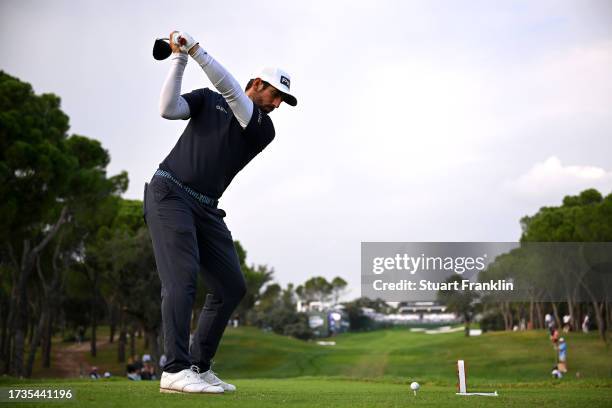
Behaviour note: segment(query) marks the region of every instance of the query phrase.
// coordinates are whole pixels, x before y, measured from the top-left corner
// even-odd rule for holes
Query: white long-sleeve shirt
[[[194,53],[193,58],[201,67],[215,88],[225,99],[242,128],[246,128],[251,118],[253,111],[253,103],[230,73],[201,47]],[[190,119],[190,111],[188,103],[181,95],[181,87],[184,70],[188,59],[187,54],[181,53],[173,53],[171,57],[171,65],[162,88],[159,107],[161,116],[167,119]]]

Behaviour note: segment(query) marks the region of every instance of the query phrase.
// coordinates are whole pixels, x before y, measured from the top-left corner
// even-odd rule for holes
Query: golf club
[[[169,41],[169,38],[157,38],[154,43],[153,50],[153,57],[157,60],[163,60],[167,58],[171,55],[172,51],[170,44],[166,41]]]

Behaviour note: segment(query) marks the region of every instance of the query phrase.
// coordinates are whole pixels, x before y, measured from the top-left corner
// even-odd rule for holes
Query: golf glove
[[[180,46],[182,52],[188,53],[190,49],[198,43],[187,33],[183,32],[175,32],[172,36],[171,41]]]

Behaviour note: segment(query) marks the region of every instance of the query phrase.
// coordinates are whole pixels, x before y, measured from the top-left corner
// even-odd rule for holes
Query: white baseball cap
[[[290,89],[291,79],[289,74],[281,69],[276,67],[264,67],[257,76],[257,77],[273,86],[281,92],[283,93],[283,101],[292,106],[297,106],[297,100],[294,95],[290,94]]]

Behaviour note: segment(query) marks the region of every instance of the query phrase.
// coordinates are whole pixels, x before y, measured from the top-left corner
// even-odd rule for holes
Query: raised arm
[[[193,58],[202,68],[214,86],[224,98],[228,104],[242,128],[246,128],[251,118],[253,111],[253,103],[243,90],[240,85],[232,75],[218,62],[197,44],[188,52]]]
[[[184,71],[188,58],[186,54],[180,53],[173,53],[171,59],[171,66],[162,88],[159,105],[160,113],[163,118],[172,120],[181,119],[187,119],[191,116],[189,106],[184,98],[180,95],[181,91],[181,85]]]
[[[183,52],[187,51],[202,68],[215,88],[220,92],[230,107],[234,115],[242,127],[246,128],[251,118],[253,111],[253,103],[240,86],[240,85],[230,73],[201,47],[189,34],[182,32],[176,34],[174,38],[171,34],[171,45],[175,40]]]
[[[187,101],[180,95],[181,91],[181,87],[184,70],[188,60],[187,54],[181,50],[180,46],[171,41],[169,42],[173,52],[171,58],[171,66],[164,83],[162,87],[159,104],[160,113],[163,118],[172,120],[181,119],[188,119],[190,116],[190,110]],[[176,32],[172,32],[170,36],[171,39]]]

